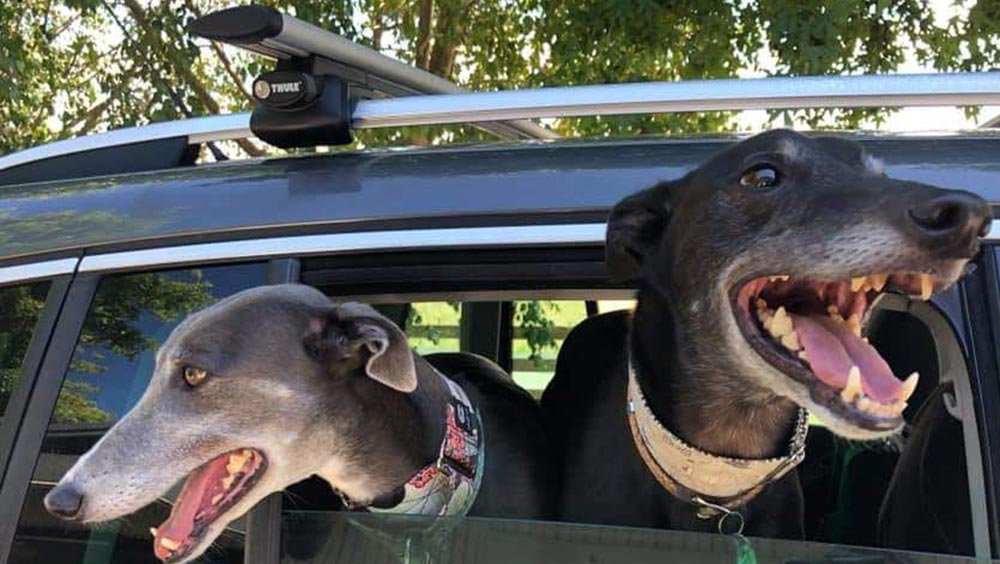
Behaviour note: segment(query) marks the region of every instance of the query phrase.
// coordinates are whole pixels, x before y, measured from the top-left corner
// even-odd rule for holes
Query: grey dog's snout
[[[84,497],[81,491],[72,483],[58,485],[47,494],[44,499],[45,508],[52,514],[63,519],[72,520],[79,518],[83,505]]]
[[[987,202],[974,194],[958,191],[946,191],[937,195],[918,201],[908,209],[908,215],[921,239],[933,245],[948,248],[964,248],[970,245],[975,239],[988,233],[992,219],[992,212]]]

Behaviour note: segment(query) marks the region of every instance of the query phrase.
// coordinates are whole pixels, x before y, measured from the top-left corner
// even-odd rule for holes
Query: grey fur
[[[304,285],[282,285],[251,289],[232,296],[188,317],[175,329],[158,352],[155,373],[139,403],[69,470],[48,497],[72,487],[83,495],[83,505],[75,519],[89,523],[115,519],[144,507],[205,462],[232,450],[253,447],[267,456],[267,469],[248,495],[214,521],[185,562],[197,556],[234,520],[267,495],[316,474],[355,501],[365,503],[396,490],[422,467],[437,459],[444,430],[444,410],[450,394],[429,363],[410,351],[405,335],[392,322],[365,304],[334,304],[320,292]],[[479,514],[516,517],[538,517],[550,511],[541,479],[549,472],[547,448],[534,402],[526,403],[499,368],[484,361],[453,377],[480,408],[495,470],[489,468],[473,511]],[[182,373],[186,365],[207,370],[210,375],[194,389],[184,383]],[[535,443],[511,449],[508,434],[536,435]],[[515,402],[510,415],[496,413],[496,402]]]

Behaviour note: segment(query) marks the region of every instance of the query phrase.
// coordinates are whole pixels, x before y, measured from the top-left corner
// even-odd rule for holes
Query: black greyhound
[[[635,314],[615,313],[593,318],[572,332],[560,353],[556,374],[542,399],[555,441],[563,450],[562,517],[570,521],[708,531],[715,529],[724,510],[737,510],[747,521],[747,534],[796,538],[803,536],[801,491],[793,468],[802,458],[807,409],[836,433],[852,439],[872,439],[896,432],[903,423],[901,414],[918,376],[899,380],[862,335],[866,313],[881,291],[897,291],[924,299],[955,282],[974,253],[992,218],[987,203],[973,194],[888,178],[859,144],[844,139],[804,136],[778,129],[731,146],[679,180],[662,183],[623,200],[613,209],[607,229],[607,261],[612,278],[640,280]]]

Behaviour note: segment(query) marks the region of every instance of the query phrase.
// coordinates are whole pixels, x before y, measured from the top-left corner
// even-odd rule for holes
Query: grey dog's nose
[[[981,198],[968,192],[952,191],[920,202],[909,208],[909,214],[924,236],[944,243],[953,242],[960,244],[970,241],[978,236],[984,236],[988,233],[992,218],[990,206]]]
[[[59,484],[44,497],[44,504],[46,508],[51,514],[64,519],[72,520],[78,518],[83,505],[84,495],[72,484]]]

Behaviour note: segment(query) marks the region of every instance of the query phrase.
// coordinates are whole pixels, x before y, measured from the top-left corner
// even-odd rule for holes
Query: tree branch
[[[232,67],[232,63],[219,43],[215,41],[210,41],[212,48],[220,60],[225,70],[244,97],[246,99],[252,103],[255,101],[251,94],[247,89],[245,83]]]
[[[109,97],[89,109],[72,122],[64,127],[65,130],[74,130],[77,135],[88,133],[94,128],[104,112],[111,104],[113,99]],[[80,126],[78,130],[76,126]]]
[[[221,108],[206,87],[194,74],[190,67],[176,64],[166,57],[168,63],[172,66],[174,70],[189,86],[197,98],[211,114],[221,114]],[[123,0],[133,17],[140,26],[148,29],[148,16],[137,0]],[[237,144],[249,155],[255,157],[264,155],[262,151],[246,139],[238,139]],[[158,35],[149,33],[148,37],[154,52],[163,54],[166,50]]]
[[[246,87],[243,80],[233,69],[231,61],[220,44],[215,41],[210,41],[211,47],[221,61],[224,69],[236,86],[246,99],[252,103],[254,99]],[[191,0],[185,0],[185,6],[199,19],[202,15],[201,11],[197,8]]]

